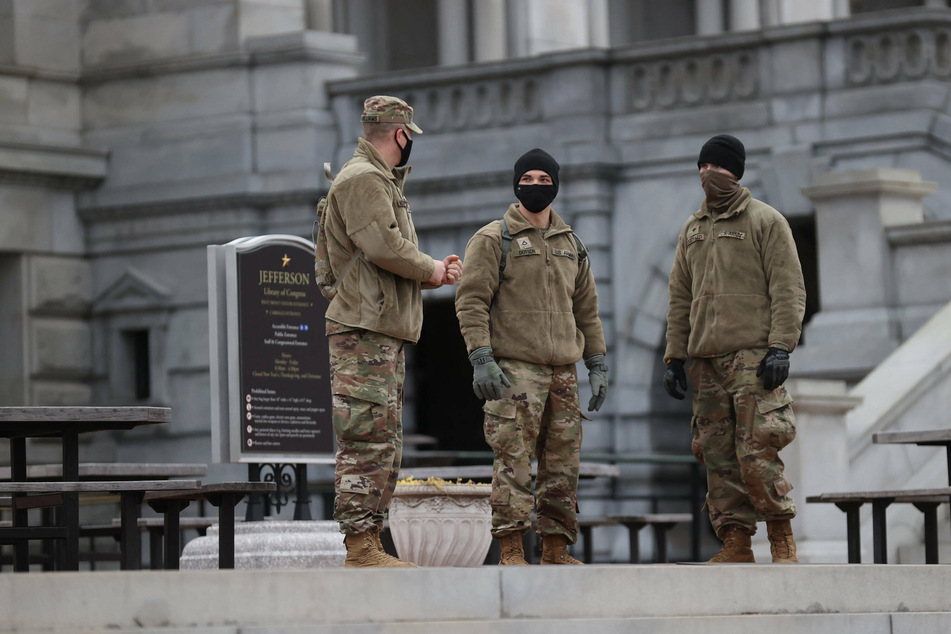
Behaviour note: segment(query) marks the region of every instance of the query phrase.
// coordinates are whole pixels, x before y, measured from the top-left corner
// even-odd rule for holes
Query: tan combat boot
[[[542,554],[541,565],[554,564],[575,564],[582,565],[582,562],[570,556],[567,551],[568,543],[567,537],[563,535],[544,535],[542,542]]]
[[[499,565],[529,565],[525,558],[521,533],[513,533],[500,537],[501,555]]]
[[[767,531],[773,563],[798,563],[796,544],[793,537],[790,520],[786,519],[784,520],[775,520],[767,521]]]
[[[383,553],[383,557],[388,561],[388,567],[419,567],[410,562],[406,562],[385,552],[381,539],[381,529],[378,527],[369,531],[374,536],[374,540],[379,551]]]
[[[751,536],[736,525],[729,525],[723,529],[723,546],[721,550],[708,561],[708,563],[755,563],[754,555],[751,546]]]
[[[345,535],[344,541],[347,551],[344,567],[415,567],[414,565],[390,556],[384,552],[379,542],[378,532],[373,530],[362,533]]]

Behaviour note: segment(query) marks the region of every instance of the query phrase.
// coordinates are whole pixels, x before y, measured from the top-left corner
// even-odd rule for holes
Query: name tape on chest
[[[552,249],[552,253],[554,256],[565,257],[574,260],[575,256],[574,252],[566,249]]]
[[[689,246],[691,244],[695,242],[704,240],[705,236],[701,233],[697,233],[688,237],[685,242],[685,246]]]
[[[723,237],[743,240],[746,236],[746,232],[734,231],[723,231],[718,234],[718,239]]]
[[[513,251],[512,255],[515,257],[535,255],[540,255],[540,250],[533,248],[529,248],[527,249],[520,249]]]

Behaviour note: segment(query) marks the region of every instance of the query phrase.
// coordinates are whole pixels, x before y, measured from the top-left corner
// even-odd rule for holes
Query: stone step
[[[245,632],[349,631],[424,632],[622,632],[639,623],[649,632],[754,632],[750,623],[760,622],[776,632],[907,632],[926,633],[951,631],[951,606],[946,595],[951,583],[951,567],[912,565],[748,565],[619,565],[394,569],[256,570],[0,574],[0,631],[141,631],[146,628],[172,628],[176,631]],[[48,609],[54,597],[58,609]]]

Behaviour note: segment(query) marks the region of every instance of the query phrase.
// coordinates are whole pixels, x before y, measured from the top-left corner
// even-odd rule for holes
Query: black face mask
[[[411,153],[413,141],[404,132],[404,136],[406,140],[406,145],[401,147],[399,146],[398,139],[398,133],[397,131],[395,138],[397,145],[400,149],[401,157],[400,155],[400,160],[395,167],[402,167],[406,165]]]
[[[532,213],[539,213],[548,207],[552,202],[557,194],[557,188],[553,185],[520,185],[516,187],[515,193],[522,206],[528,211]]]

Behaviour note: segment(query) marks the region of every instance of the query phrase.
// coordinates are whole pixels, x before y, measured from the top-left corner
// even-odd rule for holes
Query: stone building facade
[[[396,94],[410,101],[425,132],[415,144],[408,190],[423,250],[436,255],[460,253],[477,227],[501,216],[511,199],[511,165],[522,152],[540,145],[562,162],[562,187],[555,207],[587,242],[598,281],[612,376],[607,406],[585,428],[585,451],[608,453],[685,452],[689,406],[668,400],[659,385],[667,300],[666,282],[678,228],[701,201],[695,155],[706,138],[727,131],[745,141],[749,158],[744,184],[791,219],[810,292],[809,325],[791,366],[798,376],[859,380],[951,298],[951,90],[951,11],[944,0],[482,0],[0,0],[0,324],[0,404],[154,404],[174,407],[174,425],[88,446],[86,457],[207,462],[210,456],[208,328],[205,246],[261,233],[310,234],[315,199],[327,186],[320,165],[346,161],[359,133],[359,104],[370,94]],[[438,436],[445,449],[479,449],[481,412],[469,393],[470,372],[451,308],[452,288],[429,294],[424,339],[412,354],[406,428]],[[637,496],[665,490],[652,469],[630,465],[603,508],[640,508]]]

